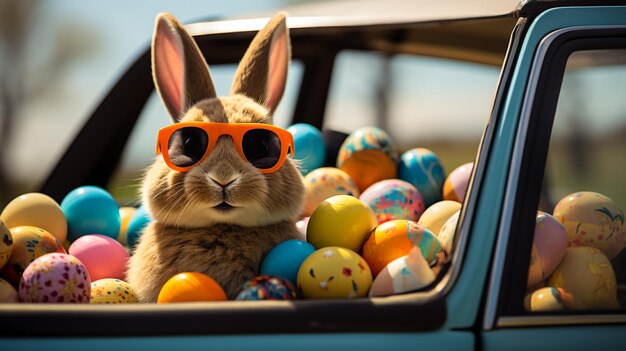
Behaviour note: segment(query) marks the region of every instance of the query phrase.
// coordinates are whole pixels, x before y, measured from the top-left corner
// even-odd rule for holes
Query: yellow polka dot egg
[[[91,304],[112,304],[133,303],[137,303],[138,301],[134,292],[130,285],[122,280],[109,278],[100,279],[91,283]]]
[[[372,275],[369,267],[363,258],[351,250],[338,247],[325,247],[311,254],[303,263],[298,272],[298,288],[304,298],[323,299],[365,297],[369,291],[372,281]]]

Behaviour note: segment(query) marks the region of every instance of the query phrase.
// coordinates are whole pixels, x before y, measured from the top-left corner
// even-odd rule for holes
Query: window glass
[[[140,200],[139,193],[142,175],[146,167],[150,165],[155,156],[155,147],[158,130],[172,123],[171,119],[157,94],[153,93],[146,104],[128,141],[118,167],[109,185],[108,189],[121,205],[138,205]],[[287,85],[282,99],[274,115],[274,124],[283,127],[288,126],[291,122],[297,99],[299,86],[303,71],[301,62],[292,61],[289,70]],[[210,67],[212,79],[218,96],[228,95],[237,65],[214,65]]]
[[[527,285],[526,308],[533,311],[568,309],[612,309],[624,306],[626,271],[626,262],[623,248],[626,243],[626,230],[623,211],[626,205],[626,60],[626,50],[584,51],[573,53],[568,59],[560,93],[550,142],[542,195],[536,225]]]
[[[387,131],[399,152],[418,147],[428,148],[438,155],[445,171],[449,173],[462,164],[473,161],[489,114],[500,68],[471,63],[410,55],[385,56],[379,53],[356,51],[343,51],[338,55],[335,63],[326,112],[324,128],[338,130],[348,133],[358,128],[368,126],[377,126]]]

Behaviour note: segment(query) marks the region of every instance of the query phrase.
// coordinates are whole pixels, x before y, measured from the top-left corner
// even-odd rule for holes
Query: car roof
[[[389,0],[338,0],[299,4],[281,8],[289,14],[288,23],[293,43],[307,42],[306,38],[315,37],[315,40],[331,40],[330,46],[340,49],[372,50],[389,54],[406,53],[447,58],[498,66],[502,63],[509,38],[517,20],[519,5],[518,0],[461,1],[455,0],[425,1]],[[260,29],[276,11],[267,11],[227,20],[199,22],[186,25],[188,29],[194,36],[216,41],[215,45],[223,51],[219,53],[205,52],[208,62],[237,62],[241,54],[241,50],[234,50],[232,55],[227,56],[224,47],[236,45],[237,39],[242,39],[241,46],[245,48],[256,31]],[[298,57],[298,48],[294,47],[294,58]]]

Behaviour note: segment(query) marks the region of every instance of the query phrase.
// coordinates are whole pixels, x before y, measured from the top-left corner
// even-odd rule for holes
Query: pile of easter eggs
[[[527,281],[528,293],[525,300],[525,307],[531,311],[548,311],[568,309],[610,309],[618,307],[616,276],[610,260],[619,254],[626,245],[626,226],[624,226],[624,213],[611,198],[598,193],[585,191],[567,195],[556,204],[552,215],[542,212],[537,213],[535,230]]]
[[[335,166],[330,168],[325,160],[326,152],[321,132],[309,125],[298,124],[288,128],[294,136],[295,158],[301,166],[306,191],[304,207],[297,225],[302,240],[293,240],[279,244],[266,256],[261,269],[261,274],[280,277],[295,285],[300,298],[346,298],[383,296],[418,290],[430,285],[435,279],[434,267],[441,258],[451,254],[456,224],[472,170],[472,163],[461,165],[447,177],[437,155],[428,149],[415,148],[398,155],[387,132],[375,127],[360,128],[348,135],[339,149]]]
[[[441,262],[453,253],[457,225],[473,167],[472,163],[460,165],[446,176],[438,156],[428,149],[415,148],[398,155],[387,133],[376,127],[361,128],[350,134],[339,148],[335,167],[324,166],[327,152],[321,132],[310,125],[297,124],[288,128],[294,136],[295,158],[301,170],[305,187],[305,202],[296,226],[301,238],[279,243],[266,254],[259,269],[259,275],[244,284],[235,300],[339,299],[386,296],[424,289],[434,282]],[[151,218],[145,207],[120,207],[108,192],[95,186],[84,186],[71,191],[59,204],[45,194],[29,193],[13,199],[0,214],[0,302],[113,304],[138,302],[132,289],[125,281],[129,256]],[[610,262],[626,245],[626,230],[623,211],[607,196],[590,192],[581,192],[567,196],[558,203],[552,214],[538,212],[528,274],[526,306],[532,311],[578,308],[585,309],[617,307],[616,278]],[[198,272],[182,272],[170,278],[160,290],[157,303],[228,300],[223,288],[211,277]]]
[[[128,228],[135,226],[138,232],[140,224],[146,224],[144,217],[136,216],[138,211],[133,208],[120,208],[110,194],[103,189],[92,186],[84,186],[76,189],[67,194],[60,205],[47,195],[39,193],[28,193],[14,199],[2,210],[0,217],[0,302],[55,303],[83,303],[106,304],[138,302],[133,289],[124,281],[130,252],[125,246],[129,233]]]

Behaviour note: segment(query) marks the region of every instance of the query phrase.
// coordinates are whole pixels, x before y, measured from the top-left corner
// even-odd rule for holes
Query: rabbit
[[[280,169],[273,173],[264,174],[237,154],[233,138],[223,135],[218,140],[214,149],[202,163],[185,172],[173,171],[160,156],[146,170],[141,189],[143,203],[153,220],[144,230],[129,261],[127,279],[142,303],[156,302],[161,288],[170,277],[183,272],[200,272],[208,275],[223,287],[229,300],[235,298],[245,282],[258,275],[262,260],[269,250],[281,242],[299,237],[295,223],[303,206],[304,188],[302,177],[294,161],[287,159]],[[158,93],[174,123],[196,121],[227,123],[272,123],[272,115],[284,92],[290,55],[290,44],[285,13],[279,13],[255,36],[236,71],[230,95],[225,97],[216,97],[208,66],[194,40],[171,14],[162,13],[157,16],[152,43],[152,75]],[[218,206],[226,202],[235,207],[224,209]]]

